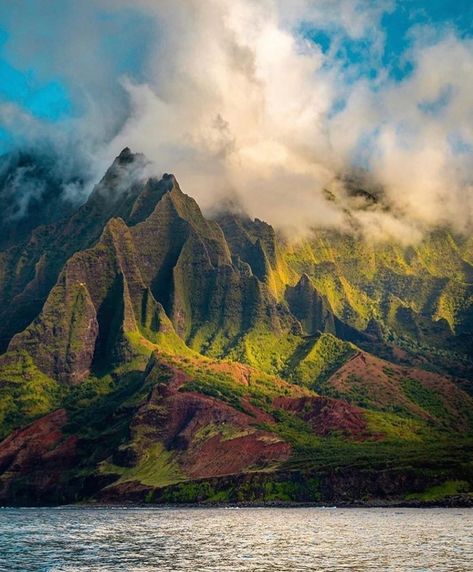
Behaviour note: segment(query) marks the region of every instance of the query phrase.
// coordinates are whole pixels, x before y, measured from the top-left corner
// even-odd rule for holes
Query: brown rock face
[[[49,495],[54,498],[54,489],[61,480],[64,472],[74,466],[76,459],[76,447],[77,441],[74,436],[66,437],[63,432],[63,428],[67,420],[67,415],[65,409],[60,409],[36,421],[23,429],[15,431],[6,439],[0,443],[0,503],[7,501],[11,504],[17,500],[20,504],[27,499],[28,504],[35,504],[36,499],[45,501]]]
[[[270,417],[260,410],[256,416],[254,406],[250,415],[214,398],[191,391],[179,391],[189,379],[183,372],[172,367],[166,368],[170,377],[165,384],[159,384],[154,387],[147,402],[139,410],[132,424],[134,434],[145,435],[145,440],[150,443],[158,441],[163,443],[167,450],[175,456],[184,474],[190,477],[195,478],[232,474],[256,468],[263,468],[285,460],[290,456],[291,447],[275,435],[257,428],[262,419],[266,420]]]
[[[307,397],[295,398],[277,397],[273,403],[274,407],[296,414],[310,424],[316,434],[320,436],[326,436],[332,434],[340,434],[346,437],[352,438],[358,440],[373,436],[368,433],[366,421],[361,409],[352,405],[345,401],[322,397]]]

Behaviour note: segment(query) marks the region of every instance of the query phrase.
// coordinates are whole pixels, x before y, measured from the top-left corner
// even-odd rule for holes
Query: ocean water
[[[0,509],[0,570],[25,572],[166,571],[207,572],[274,571],[473,571],[473,509],[424,509],[222,508],[149,508],[49,508],[45,509]]]

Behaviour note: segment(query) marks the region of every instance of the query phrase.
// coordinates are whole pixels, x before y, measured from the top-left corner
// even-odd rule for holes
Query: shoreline
[[[53,505],[8,505],[0,506],[0,510],[7,509],[94,509],[163,509],[167,510],[178,509],[240,509],[255,508],[259,509],[270,508],[287,509],[302,508],[316,508],[329,510],[342,509],[428,509],[441,508],[458,509],[473,508],[473,497],[452,497],[439,501],[395,501],[377,500],[349,503],[343,502],[337,503],[276,501],[261,502],[215,503],[210,502],[192,503],[147,503],[127,502],[107,503],[86,501],[73,504]]]

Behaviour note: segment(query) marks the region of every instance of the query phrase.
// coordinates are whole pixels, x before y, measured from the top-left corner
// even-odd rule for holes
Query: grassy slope
[[[370,436],[361,441],[348,439],[334,433],[325,437],[315,435],[313,429],[298,415],[274,409],[273,400],[276,396],[315,395],[311,390],[297,387],[252,369],[229,363],[223,364],[215,360],[174,356],[165,356],[166,361],[172,363],[191,378],[180,391],[196,391],[222,401],[239,410],[245,410],[242,399],[249,396],[251,403],[274,417],[276,424],[264,424],[260,426],[293,446],[293,456],[278,471],[304,471],[307,475],[334,469],[371,471],[397,468],[447,479],[456,475],[464,475],[465,462],[473,454],[473,440],[469,432],[462,434],[447,430],[439,423],[407,411],[396,413],[373,409],[364,409]],[[181,483],[180,488],[173,490],[171,500],[206,498],[225,500],[225,494],[209,488],[205,495],[202,489],[191,483],[176,463],[175,452],[165,450],[159,442],[146,449],[142,458],[135,466],[129,468],[113,464],[110,460],[101,465],[101,472],[117,474],[120,482],[137,481],[153,487],[162,487],[175,483]],[[199,438],[204,440],[219,434],[223,440],[231,440],[239,435],[228,425],[213,425],[199,431]],[[120,405],[118,411],[143,403],[150,388],[138,384]],[[274,483],[269,471],[268,476],[268,498],[292,498],[285,486]],[[116,386],[110,395],[112,403],[123,387]],[[97,398],[94,407],[100,407],[101,400]]]
[[[351,440],[334,432],[325,437],[317,436],[309,424],[299,415],[275,409],[273,403],[275,397],[315,396],[313,389],[295,385],[247,366],[202,357],[191,352],[186,356],[160,351],[160,359],[184,372],[188,379],[180,391],[194,391],[213,397],[243,412],[247,408],[245,400],[274,417],[276,424],[263,423],[258,426],[291,444],[293,451],[291,458],[282,466],[267,471],[262,491],[256,492],[250,487],[237,493],[264,500],[294,500],[307,497],[309,488],[312,500],[318,499],[316,475],[326,470],[377,471],[395,468],[446,481],[471,481],[466,466],[473,453],[472,431],[457,432],[443,425],[441,414],[438,419],[427,418],[419,411],[407,409],[393,412],[374,402],[362,411],[368,425],[368,435],[363,441]],[[176,452],[165,448],[162,443],[141,441],[141,435],[130,433],[130,425],[136,412],[147,400],[154,385],[165,382],[167,377],[142,378],[146,354],[153,348],[142,344],[144,359],[71,388],[66,396],[55,396],[56,401],[44,402],[45,396],[53,388],[35,369],[26,355],[18,358],[39,391],[39,408],[28,409],[29,420],[61,404],[70,412],[69,432],[79,436],[83,445],[83,462],[75,471],[76,475],[106,474],[115,476],[119,483],[139,482],[153,488],[169,487],[164,494],[169,501],[207,499],[224,501],[234,497],[229,489],[190,482],[176,459]],[[211,424],[200,430],[198,439],[204,441],[218,434],[224,442],[242,436],[232,426]],[[130,466],[123,466],[113,460],[114,451],[132,446],[141,451],[141,456]],[[394,378],[391,382],[409,398],[425,399],[425,395],[415,397],[417,389],[402,386],[401,380]],[[286,475],[298,475],[302,470],[305,476],[302,484]],[[333,350],[331,338],[327,337],[321,341]],[[310,374],[307,385],[315,387]],[[282,481],[278,474],[286,474]],[[448,486],[445,494],[451,494]]]
[[[0,439],[4,438],[14,429],[25,425],[34,419],[46,414],[59,406],[62,400],[64,393],[63,389],[53,380],[40,371],[34,364],[31,358],[26,352],[19,351],[6,353],[0,357]]]
[[[351,370],[342,366],[359,352],[358,348],[329,334],[305,337],[286,331],[275,332],[266,324],[256,324],[230,343],[223,333],[204,337],[206,354],[250,364],[243,382],[240,367],[204,357],[189,349],[177,335],[166,316],[161,315],[163,327],[153,332],[145,322],[125,334],[134,350],[134,361],[121,368],[90,378],[77,387],[60,390],[55,382],[40,372],[26,353],[15,353],[13,361],[0,362],[0,417],[3,434],[63,404],[71,413],[70,431],[97,445],[83,470],[94,472],[101,462],[101,471],[116,473],[122,482],[137,480],[146,485],[162,486],[186,479],[171,454],[158,442],[148,448],[135,466],[123,467],[111,462],[109,453],[130,439],[129,425],[134,411],[147,397],[152,386],[142,384],[141,373],[151,352],[157,348],[191,378],[181,389],[211,396],[241,411],[244,398],[274,417],[276,424],[265,424],[264,428],[292,445],[293,454],[285,469],[315,471],[328,468],[359,467],[371,469],[387,466],[423,468],[433,466],[442,471],[461,464],[465,456],[471,455],[471,400],[459,393],[451,400],[441,389],[411,373],[375,363],[372,372]],[[371,246],[332,233],[319,233],[311,242],[285,248],[279,263],[270,269],[270,290],[281,299],[284,284],[294,284],[302,272],[306,272],[319,292],[325,296],[338,316],[362,330],[372,317],[379,320],[393,339],[416,337],[421,345],[430,346],[442,343],[444,331],[457,332],[468,327],[472,301],[472,273],[467,249],[447,234],[435,236],[412,249],[405,250],[393,245]],[[335,434],[322,438],[298,415],[273,409],[273,399],[277,396],[315,395],[315,392],[347,400],[362,407],[371,436],[360,443]],[[204,439],[219,432],[224,439],[232,434],[232,427],[210,427],[201,434]],[[445,324],[438,331],[431,328],[432,320]],[[197,350],[204,344],[196,337],[193,345]],[[464,421],[461,429],[453,423],[458,417]],[[281,375],[291,383],[274,378]],[[272,488],[268,495],[277,495]],[[378,394],[385,391],[384,400]]]
[[[288,247],[281,253],[284,263],[296,277],[304,272],[309,275],[318,291],[326,296],[336,314],[355,327],[363,329],[372,317],[384,324],[392,339],[410,337],[411,345],[417,337],[417,345],[445,346],[444,334],[459,333],[472,327],[473,288],[473,269],[465,240],[452,237],[447,231],[435,233],[414,247],[404,248],[395,244],[369,244],[355,238],[327,231],[320,231],[309,241]],[[420,327],[409,334],[407,325],[399,308],[406,308],[413,311]],[[418,319],[417,314],[422,315],[426,320]],[[433,327],[432,322],[437,322],[438,328]],[[440,327],[442,319],[446,324]]]

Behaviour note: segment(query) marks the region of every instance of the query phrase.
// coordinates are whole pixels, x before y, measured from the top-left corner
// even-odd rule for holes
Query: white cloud
[[[346,222],[344,210],[354,204],[342,189],[337,203],[326,201],[324,188],[339,189],[338,176],[348,174],[360,161],[369,168],[374,182],[383,185],[382,205],[356,211],[353,215],[368,236],[415,240],[424,229],[448,223],[461,230],[471,230],[473,214],[471,148],[473,140],[473,41],[458,38],[454,33],[419,29],[413,31],[414,43],[408,56],[413,61],[413,72],[400,82],[393,81],[382,68],[376,78],[356,77],[335,57],[343,36],[366,42],[366,61],[380,65],[385,38],[379,23],[384,13],[394,8],[394,0],[374,2],[367,0],[164,0],[102,0],[101,6],[111,10],[127,7],[143,11],[155,27],[154,43],[140,83],[124,78],[116,91],[124,90],[129,99],[128,115],[117,135],[97,155],[102,166],[126,145],[149,156],[158,172],[174,171],[184,191],[196,197],[206,211],[214,209],[223,197],[239,201],[251,214],[294,232],[320,225],[342,227]],[[97,89],[91,92],[90,112],[79,128],[80,135],[110,133],[114,110],[123,115],[122,100],[111,97],[110,79],[105,72],[110,108],[101,120],[102,101],[96,105]],[[325,51],[299,34],[302,23],[325,30],[332,36],[332,46]],[[101,85],[99,79],[107,63],[97,58],[95,70],[86,72],[86,84]],[[346,101],[344,109],[334,113],[334,102]],[[93,47],[95,27],[85,34]]]

